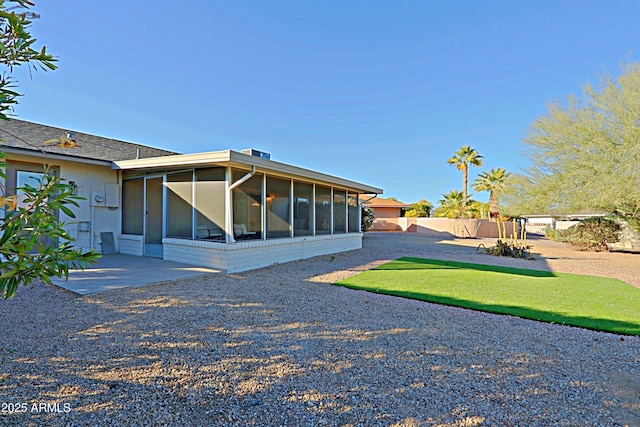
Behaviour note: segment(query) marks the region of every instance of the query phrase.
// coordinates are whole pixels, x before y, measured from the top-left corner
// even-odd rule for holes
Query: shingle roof
[[[107,161],[115,161],[135,159],[139,154],[139,158],[144,158],[174,155],[178,153],[142,145],[78,132],[72,130],[53,127],[16,119],[6,121],[0,119],[0,150],[5,147],[42,153],[47,153],[85,159]],[[42,146],[43,142],[53,138],[65,137],[68,131],[73,131],[77,146],[73,148],[59,148],[54,145]]]
[[[396,208],[407,208],[412,206],[398,201],[382,198],[375,198],[365,204],[370,207],[375,208],[391,207]]]

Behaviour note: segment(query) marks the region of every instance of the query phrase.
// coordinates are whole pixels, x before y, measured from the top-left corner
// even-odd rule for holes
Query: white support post
[[[194,168],[192,172],[191,189],[191,197],[192,203],[191,201],[192,224],[192,240],[195,240],[197,236],[197,217],[196,202],[197,204],[196,195],[196,171]]]
[[[168,190],[167,186],[168,180],[167,174],[166,173],[162,175],[162,192],[161,190],[162,198],[162,225],[161,230],[162,228],[161,242],[167,235],[168,226],[167,228],[168,209]]]
[[[349,198],[348,200],[349,195],[347,190],[344,191],[345,196],[344,201],[345,199],[345,210],[344,214],[345,222],[345,234],[348,234],[349,230],[348,210],[348,204]]]
[[[359,193],[356,193],[356,202],[358,219],[357,223],[357,227],[358,227],[356,232],[361,232],[362,230],[362,208],[360,204],[360,200]]]
[[[231,171],[229,167],[227,169],[226,189],[225,200],[226,210],[227,214],[226,223],[226,237],[227,243],[235,243],[234,233],[233,226],[233,216],[232,193],[233,189],[237,187],[249,179],[255,174],[256,170],[255,166],[252,166],[251,172],[248,173],[239,180],[232,184],[230,184],[232,177]]]
[[[315,204],[316,198],[316,186],[315,182],[313,183],[312,184],[312,188],[311,207],[310,212],[312,216],[311,221],[312,232],[312,236],[316,236],[316,202]]]
[[[334,187],[330,187],[330,234],[334,235]]]
[[[263,177],[261,188],[261,223],[262,231],[261,240],[266,240],[267,236],[267,206],[266,202],[267,196],[267,177],[266,172]]]
[[[227,167],[225,173],[225,209],[226,213],[225,220],[225,242],[228,244],[235,243],[233,232],[233,212],[232,193],[232,189],[230,186],[232,176],[230,167]]]
[[[294,228],[295,224],[294,213],[294,182],[292,178],[290,181],[290,192],[289,196],[290,206],[289,212],[290,210],[289,219],[289,237],[292,238],[294,237]]]

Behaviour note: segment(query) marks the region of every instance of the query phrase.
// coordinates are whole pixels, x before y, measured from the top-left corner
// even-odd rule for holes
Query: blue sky
[[[471,182],[479,172],[500,166],[515,172],[528,163],[523,154],[522,140],[534,119],[553,101],[562,101],[606,72],[617,75],[623,62],[638,60],[640,2],[636,0],[522,1],[214,1],[194,0],[185,4],[162,0],[96,2],[73,0],[58,2],[38,0],[35,9],[42,17],[34,23],[33,34],[60,60],[56,72],[16,73],[24,96],[15,112],[21,119],[187,153],[251,147],[271,153],[272,159],[324,172],[383,188],[386,195],[410,203],[425,198],[435,204],[450,189],[461,189],[461,173],[445,162],[462,145],[471,145],[484,156],[485,166],[471,170]],[[487,200],[486,194],[478,194],[475,199]]]

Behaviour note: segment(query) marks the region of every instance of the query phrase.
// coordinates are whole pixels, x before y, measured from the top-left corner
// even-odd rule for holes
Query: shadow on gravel
[[[576,381],[569,387],[557,387],[548,373],[563,369],[564,359],[540,355],[545,344],[534,329],[497,321],[506,334],[517,336],[525,345],[517,349],[469,325],[465,314],[452,313],[446,332],[436,327],[444,314],[425,305],[403,305],[365,294],[355,296],[345,289],[285,278],[274,282],[264,271],[128,290],[69,300],[67,310],[24,322],[22,330],[4,342],[0,354],[5,376],[0,377],[0,395],[12,401],[28,403],[28,412],[1,415],[8,425],[36,426],[97,425],[339,425],[372,426],[549,424],[562,419],[562,405],[556,411],[556,401],[572,401],[572,410],[602,426],[609,415],[604,394],[594,396],[592,383]],[[40,344],[28,348],[20,347],[20,334],[42,334]],[[603,343],[594,342],[594,346],[621,344],[604,336]],[[32,411],[32,404],[45,404],[43,411]],[[531,412],[531,408],[545,408],[545,414]],[[45,300],[35,298],[28,303],[42,304]]]
[[[286,264],[234,275],[218,275],[77,298],[52,286],[26,290],[0,308],[0,319],[14,327],[4,335],[0,351],[0,402],[27,403],[27,411],[0,414],[0,425],[40,426],[97,425],[199,426],[204,425],[316,425],[405,426],[556,425],[564,422],[569,401],[576,426],[580,420],[607,426],[616,407],[630,406],[635,395],[617,400],[615,406],[594,381],[558,375],[574,365],[590,367],[588,358],[572,351],[572,340],[590,339],[594,351],[612,355],[626,343],[607,335],[575,337],[570,331],[545,329],[505,319],[482,320],[462,311],[425,304],[399,304],[397,299],[352,291],[311,281],[311,276],[356,268],[398,252],[392,249],[381,255],[365,247],[362,251]],[[486,334],[486,330],[498,328],[504,334]],[[546,333],[554,334],[554,340],[548,341]]]
[[[384,264],[374,268],[377,270],[418,270],[441,269],[446,269],[457,270],[464,269],[480,271],[489,271],[522,276],[535,277],[557,277],[553,272],[542,270],[534,270],[484,264],[469,263],[453,261],[408,257],[401,257],[392,264]]]

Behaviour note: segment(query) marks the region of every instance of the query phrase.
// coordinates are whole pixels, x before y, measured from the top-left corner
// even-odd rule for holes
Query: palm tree
[[[468,173],[469,165],[476,166],[482,166],[482,157],[476,149],[471,148],[471,146],[464,146],[457,150],[451,158],[447,160],[447,164],[455,165],[457,169],[462,171],[463,175],[462,211],[463,217],[465,213],[468,200]]]
[[[491,217],[497,217],[498,213],[498,197],[500,192],[504,189],[507,178],[512,174],[506,171],[504,168],[492,169],[489,172],[482,172],[475,180],[473,184],[474,191],[489,191],[489,201]]]
[[[439,200],[439,205],[435,211],[435,216],[438,217],[452,218],[450,219],[460,218],[464,216],[463,198],[463,193],[458,190],[450,190],[450,192],[446,194],[443,194],[443,199]]]

